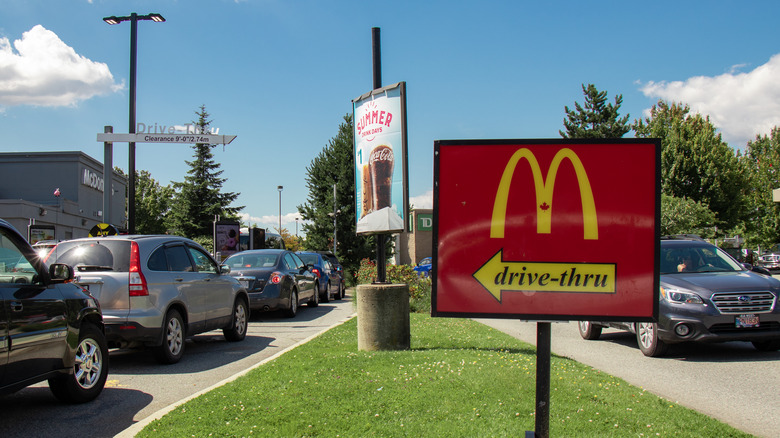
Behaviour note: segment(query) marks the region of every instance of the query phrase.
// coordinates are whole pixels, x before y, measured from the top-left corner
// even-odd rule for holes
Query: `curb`
[[[343,324],[358,315],[354,312],[350,316],[320,332],[300,341],[293,345],[261,361],[250,367],[211,386],[189,396],[157,411],[134,424],[116,435],[115,438],[132,438],[149,424],[153,421],[161,418],[181,405],[192,399],[196,398],[243,376],[258,367],[276,359],[278,357],[312,340],[333,328]]]

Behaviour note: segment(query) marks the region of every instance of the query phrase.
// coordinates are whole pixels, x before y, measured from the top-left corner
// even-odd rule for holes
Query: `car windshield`
[[[253,254],[249,252],[247,253],[239,253],[229,257],[223,263],[232,269],[243,268],[268,268],[277,266],[278,254]]]
[[[744,267],[731,258],[726,252],[721,249],[711,245],[692,244],[690,245],[661,245],[661,274],[674,274],[686,272],[724,272],[743,271]]]

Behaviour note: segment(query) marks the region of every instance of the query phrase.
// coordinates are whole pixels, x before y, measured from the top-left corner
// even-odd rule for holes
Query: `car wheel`
[[[760,351],[775,351],[780,350],[780,340],[773,340],[769,341],[755,341],[751,342],[756,349]]]
[[[286,312],[286,316],[289,318],[295,317],[297,313],[298,303],[298,298],[297,291],[293,288],[290,295],[290,303],[289,307]]]
[[[320,299],[323,303],[327,303],[329,302],[330,294],[330,284],[326,282],[325,293],[321,295]],[[315,290],[319,290],[318,286]]]
[[[640,349],[645,356],[654,357],[659,357],[664,355],[668,349],[668,345],[658,338],[658,332],[657,323],[636,323],[635,328],[637,340]]]
[[[74,373],[55,377],[48,380],[49,387],[56,398],[64,402],[81,403],[93,400],[100,394],[105,384],[108,374],[108,362],[109,356],[107,344],[104,334],[93,324],[84,321],[79,332],[79,343],[75,353]]]
[[[248,325],[248,320],[249,314],[247,304],[243,298],[238,298],[234,305],[232,322],[228,328],[223,329],[223,333],[226,339],[231,342],[241,341],[246,337]]]
[[[579,321],[579,332],[582,338],[588,340],[595,340],[599,339],[602,332],[602,327],[594,324],[588,321]]]
[[[318,307],[320,300],[320,296],[317,288],[315,288],[314,293],[313,293],[311,298],[310,299],[307,303],[308,307]],[[327,302],[327,300],[324,301]]]
[[[185,336],[185,331],[183,323],[183,319],[177,310],[173,309],[166,314],[163,327],[163,341],[161,345],[154,348],[154,353],[159,363],[166,364],[173,364],[178,362],[183,355]]]

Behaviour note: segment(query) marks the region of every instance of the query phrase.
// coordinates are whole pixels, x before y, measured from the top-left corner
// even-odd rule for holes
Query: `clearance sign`
[[[658,312],[658,276],[660,213],[660,141],[653,139],[595,139],[589,140],[492,140],[436,141],[434,145],[434,276],[432,306],[432,316],[492,317],[552,320],[656,321]]]

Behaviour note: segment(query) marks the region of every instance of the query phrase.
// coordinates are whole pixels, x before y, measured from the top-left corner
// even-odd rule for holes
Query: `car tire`
[[[109,355],[106,339],[102,331],[92,324],[87,322],[83,322],[79,332],[79,343],[75,353],[74,374],[66,374],[49,379],[48,383],[51,391],[58,400],[70,403],[83,403],[93,400],[102,392],[108,375]]]
[[[311,297],[307,304],[308,307],[318,307],[321,298],[319,294],[318,289],[315,288],[314,292]]]
[[[163,335],[162,344],[154,348],[154,353],[159,363],[166,364],[173,364],[178,362],[183,355],[185,344],[185,330],[181,314],[177,310],[173,309],[166,314],[163,326]]]
[[[320,301],[324,303],[328,303],[330,299],[330,284],[326,282],[325,293],[320,296]],[[318,286],[315,290],[319,290]]]
[[[638,344],[640,349],[645,356],[652,357],[659,357],[664,355],[668,348],[668,344],[658,338],[658,328],[657,323],[635,323],[635,330]]]
[[[762,351],[776,351],[780,350],[780,340],[772,340],[768,341],[755,341],[751,342],[755,349]]]
[[[580,334],[583,339],[590,340],[595,340],[599,339],[602,332],[602,327],[594,324],[589,321],[579,321],[578,325]]]
[[[339,282],[339,283],[337,286],[337,290],[334,297],[334,300],[340,300],[342,299],[341,286],[341,282]]]
[[[223,330],[223,334],[227,341],[234,342],[242,341],[246,337],[248,326],[249,313],[247,304],[243,298],[238,298],[234,304],[232,321],[230,326],[224,329]]]
[[[293,318],[296,316],[298,308],[298,298],[297,291],[293,288],[290,295],[290,304],[285,314],[289,318]]]

